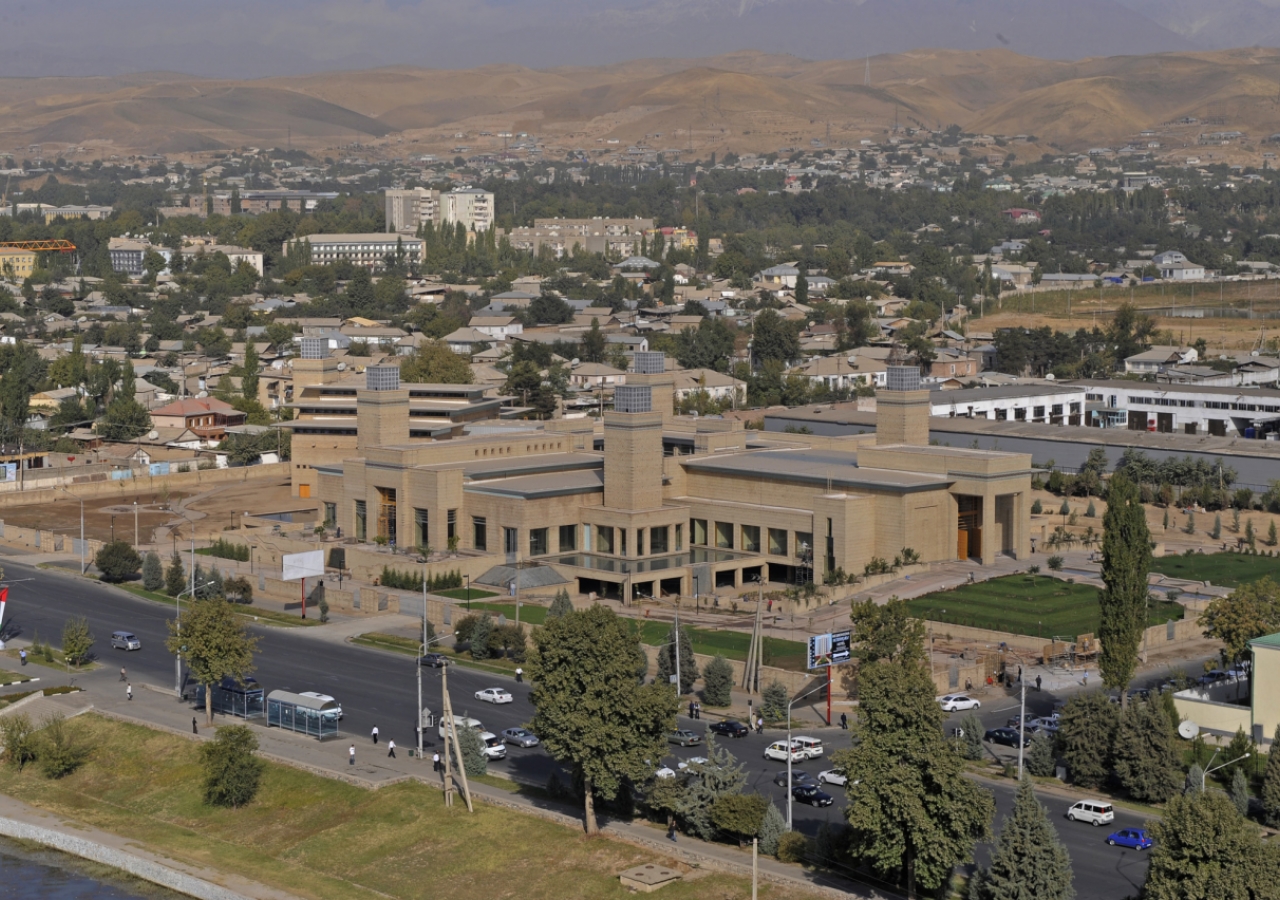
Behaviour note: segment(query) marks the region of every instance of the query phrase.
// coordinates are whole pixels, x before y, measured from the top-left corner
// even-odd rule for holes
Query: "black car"
[[[419,658],[419,664],[423,666],[436,667],[443,667],[449,664],[448,658],[444,655],[439,653],[428,653]]]
[[[1007,727],[986,730],[984,737],[985,741],[1017,748],[1020,742],[1023,747],[1030,746],[1031,738],[1015,729]]]
[[[792,795],[796,801],[819,807],[832,806],[834,798],[814,784],[806,783],[793,785]]]
[[[737,738],[745,737],[750,734],[750,729],[745,725],[735,720],[728,720],[714,723],[709,726],[709,730],[717,735],[726,736]]]
[[[793,769],[790,774],[791,776],[790,780],[793,787],[803,784],[817,785],[817,781],[813,776],[806,772],[798,769]],[[774,783],[779,786],[784,787],[788,784],[788,772],[784,769],[777,773],[774,779]]]

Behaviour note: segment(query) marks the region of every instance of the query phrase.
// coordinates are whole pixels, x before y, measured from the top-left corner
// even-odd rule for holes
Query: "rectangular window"
[[[636,554],[638,557],[642,557],[646,555],[645,549],[646,547],[646,531],[642,528],[638,528],[636,532]]]
[[[548,528],[538,528],[529,530],[529,556],[540,556],[545,555],[549,552],[548,541]]]
[[[732,549],[734,545],[733,535],[734,529],[733,523],[717,522],[715,524],[716,547],[726,549]]]
[[[518,529],[508,527],[504,527],[504,552],[512,556],[518,552]]]
[[[652,555],[660,554],[669,552],[669,528],[666,526],[654,527],[649,530],[649,553]]]
[[[796,532],[796,542],[795,553],[798,558],[812,560],[813,554],[813,536],[811,532]]]
[[[415,507],[414,512],[414,531],[415,547],[422,548],[428,547],[430,542],[429,531],[429,510]]]
[[[759,526],[749,525],[742,525],[741,530],[742,550],[749,552],[759,552],[760,548],[760,530]]]
[[[628,555],[627,541],[628,533],[627,528],[619,528],[619,542],[620,544],[619,555],[624,557]]]
[[[683,524],[675,524],[675,551],[679,552],[683,551]]]
[[[769,550],[769,554],[786,556],[788,551],[788,533],[786,529],[768,528]]]
[[[825,570],[828,572],[834,572],[835,568],[834,542],[833,529],[833,520],[827,517],[826,524],[826,563]]]
[[[447,525],[446,538],[452,541],[457,535],[457,509],[451,509],[447,511]]]
[[[610,526],[597,526],[596,530],[597,536],[597,551],[603,554],[614,554],[614,529]]]
[[[559,552],[567,552],[576,550],[576,525],[563,525],[559,527]]]
[[[487,551],[487,521],[485,517],[473,517],[473,549],[480,551]]]
[[[365,501],[361,500],[357,500],[354,505],[355,507],[355,527],[357,540],[365,540],[367,537],[367,514]]]
[[[691,544],[696,545],[706,545],[708,542],[707,527],[707,521],[700,519],[691,519],[690,524]]]
[[[336,509],[336,503],[324,502],[324,525],[329,528],[335,527],[337,514]]]

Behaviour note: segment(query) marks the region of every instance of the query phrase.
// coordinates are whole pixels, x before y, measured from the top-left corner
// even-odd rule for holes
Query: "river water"
[[[182,895],[142,882],[131,880],[128,876],[67,855],[0,839],[0,900],[185,900]]]

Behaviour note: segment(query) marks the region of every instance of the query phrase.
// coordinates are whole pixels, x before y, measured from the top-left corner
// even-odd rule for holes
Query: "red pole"
[[[827,667],[827,723],[829,727],[832,722],[832,667],[829,663]]]
[[[304,620],[306,617],[306,609],[305,602],[306,598],[305,593],[305,575],[301,580],[301,604],[302,612],[301,616]]]

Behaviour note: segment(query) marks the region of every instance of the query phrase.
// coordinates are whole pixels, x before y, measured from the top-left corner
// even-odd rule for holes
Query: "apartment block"
[[[343,260],[371,269],[378,269],[383,267],[388,256],[403,253],[407,264],[416,265],[421,262],[424,249],[424,242],[418,238],[382,233],[364,234],[313,234],[302,238],[310,247],[311,260],[312,264],[331,264]],[[289,242],[284,242],[282,253],[289,254]]]
[[[610,257],[625,258],[639,255],[646,233],[653,229],[653,219],[596,217],[585,219],[544,218],[535,220],[532,227],[513,228],[507,232],[508,239],[514,249],[526,251],[538,255],[546,246],[557,259],[571,255],[575,246],[588,253],[599,253]]]

